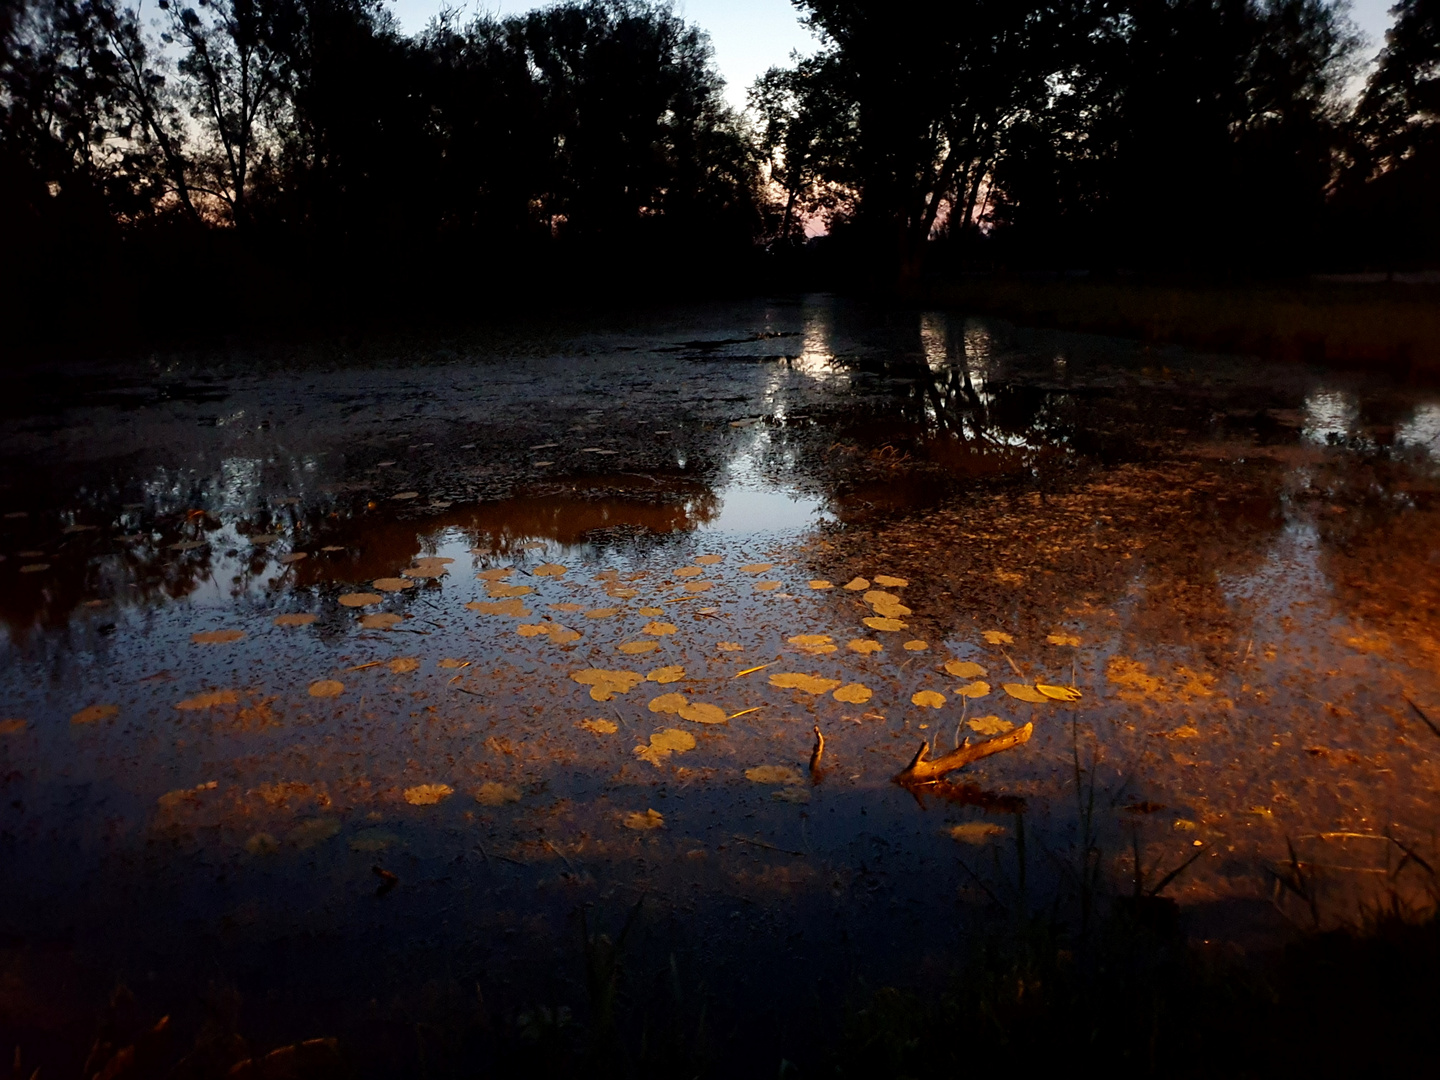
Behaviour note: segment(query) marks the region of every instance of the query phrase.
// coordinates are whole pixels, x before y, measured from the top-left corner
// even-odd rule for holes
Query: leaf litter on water
[[[475,800],[482,805],[489,806],[497,806],[521,801],[522,794],[520,787],[495,781],[488,781],[481,784],[474,793]]]
[[[870,689],[858,683],[850,683],[835,690],[832,696],[839,701],[852,704],[864,704],[871,700],[873,695]]]
[[[724,556],[717,554],[703,554],[695,558],[695,563],[702,565],[716,565],[723,562]]]
[[[908,628],[906,624],[898,619],[885,617],[869,617],[862,620],[863,624],[872,629],[887,632],[897,632]]]
[[[877,575],[873,578],[874,583],[884,587],[897,588],[905,588],[909,583],[907,579],[900,578],[887,575]]]
[[[291,613],[278,616],[273,620],[273,625],[281,627],[294,627],[310,625],[317,620],[317,615],[306,613]]]
[[[822,579],[813,579],[807,582],[809,588],[813,590],[820,591],[826,590],[834,588],[833,584],[830,581]]]
[[[558,577],[562,576],[567,572],[567,568],[561,564],[549,563],[545,563],[536,567],[532,572],[533,575],[539,577]]]
[[[659,768],[671,754],[686,752],[694,748],[697,744],[694,734],[678,729],[665,729],[650,736],[648,745],[637,745],[634,749],[634,754]]]
[[[774,673],[769,678],[770,685],[785,689],[797,689],[807,693],[816,695],[830,692],[841,685],[840,680],[801,673]]]
[[[699,566],[686,566],[675,569],[671,572],[672,576],[682,578],[698,577],[704,573],[704,569]]]
[[[586,719],[578,722],[577,726],[598,735],[607,735],[617,733],[618,725],[613,721],[601,718],[593,719]]]
[[[412,589],[416,586],[414,581],[401,577],[383,577],[371,581],[372,587],[382,592],[398,592]]]
[[[360,627],[367,629],[389,629],[402,621],[402,616],[392,613],[376,613],[363,616],[360,620]]]
[[[1047,642],[1053,645],[1062,646],[1079,647],[1081,644],[1081,640],[1078,636],[1064,633],[1055,633],[1047,636]]]
[[[642,633],[654,636],[668,636],[676,633],[678,628],[675,624],[667,622],[657,621],[651,621],[642,629]]]
[[[243,630],[233,629],[220,630],[192,633],[191,638],[192,643],[199,644],[221,644],[234,642],[243,639],[246,635]]]
[[[769,785],[783,784],[790,785],[803,783],[803,778],[798,771],[790,767],[775,765],[761,765],[744,770],[745,778],[755,783]]]
[[[978,680],[956,689],[952,692],[958,696],[973,699],[987,696],[991,691],[991,687],[986,681]]]
[[[1039,704],[1048,703],[1051,699],[1029,684],[1007,683],[1002,686],[1008,695],[1019,700]]]
[[[943,670],[954,677],[961,678],[975,679],[986,676],[986,669],[980,665],[971,661],[949,660],[943,666]]]
[[[643,640],[622,643],[617,646],[618,651],[628,655],[638,655],[659,649],[659,643],[652,640]]]
[[[947,700],[944,694],[930,690],[921,690],[912,695],[911,702],[916,706],[940,709],[945,705]]]
[[[1037,683],[1035,689],[1045,697],[1054,700],[1064,702],[1075,702],[1081,699],[1082,693],[1074,687]]]
[[[648,809],[643,812],[633,812],[623,816],[622,823],[625,828],[640,831],[645,831],[664,828],[664,816],[653,809]]]
[[[217,706],[238,704],[239,698],[238,692],[233,689],[220,689],[203,693],[183,700],[176,704],[175,708],[188,711],[209,709]]]
[[[947,831],[952,838],[960,842],[973,845],[983,845],[995,837],[1006,834],[1006,829],[996,824],[985,822],[970,822],[951,826]]]
[[[741,572],[749,574],[758,574],[773,569],[774,563],[755,563],[745,565],[740,568]]]
[[[1013,729],[1013,723],[992,715],[972,719],[967,722],[969,727],[980,735],[991,736],[1002,734]]]
[[[336,600],[340,605],[353,608],[377,605],[383,602],[383,598],[380,594],[365,592],[341,594]]]
[[[646,681],[662,684],[666,684],[679,681],[685,677],[685,669],[681,666],[676,665],[658,668],[646,674]]]
[[[339,697],[344,692],[344,685],[339,680],[326,680],[318,680],[311,683],[308,689],[309,696],[324,699]]]
[[[408,804],[418,806],[435,805],[454,794],[453,788],[447,784],[439,783],[432,783],[419,785],[405,789],[402,795]]]
[[[98,722],[114,718],[119,715],[120,710],[117,705],[109,704],[93,704],[82,709],[71,716],[70,723],[75,724],[85,724]]]
[[[1005,645],[1014,643],[1014,639],[1012,635],[1001,631],[993,630],[986,630],[982,635],[986,642],[993,645]]]
[[[864,591],[870,588],[871,582],[867,579],[860,577],[856,577],[842,587],[849,591]]]
[[[847,648],[857,654],[866,655],[877,653],[883,651],[883,647],[879,642],[869,639],[853,639],[847,643]]]
[[[928,650],[929,646],[925,641],[916,639],[903,643],[903,649],[907,651],[916,652]]]

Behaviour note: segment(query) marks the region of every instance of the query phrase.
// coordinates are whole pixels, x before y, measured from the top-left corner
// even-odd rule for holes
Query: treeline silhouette
[[[728,108],[706,36],[666,5],[639,0],[571,0],[507,19],[445,10],[420,34],[407,37],[379,0],[87,0],[0,0],[0,257],[10,328],[190,319],[211,325],[349,304],[360,310],[545,290],[609,291],[703,282],[744,283],[827,267],[843,281],[885,286],[930,270],[1022,268],[1261,274],[1421,265],[1440,257],[1437,157],[1440,134],[1440,0],[1400,0],[1395,26],[1360,95],[1346,93],[1360,71],[1362,44],[1337,0],[795,0],[820,40],[817,53],[758,79],[745,114]]]

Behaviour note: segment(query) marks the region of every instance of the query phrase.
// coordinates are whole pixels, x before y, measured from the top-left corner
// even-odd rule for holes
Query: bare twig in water
[[[810,771],[813,779],[819,780],[821,772],[821,763],[825,746],[825,740],[817,723],[814,727],[815,742],[810,760]]]
[[[750,838],[737,834],[732,837],[735,841],[786,854],[799,857],[805,857],[806,853],[804,852],[781,848],[763,841]]]
[[[1027,743],[1033,732],[1033,722],[1022,727],[973,745],[968,743],[953,751],[933,760],[926,760],[930,747],[928,741],[924,742],[908,766],[892,779],[902,784],[926,783],[934,780],[946,773],[958,769],[983,758]]]
[[[1407,697],[1406,701],[1417,715],[1436,736],[1440,738],[1440,729],[1414,701]]]

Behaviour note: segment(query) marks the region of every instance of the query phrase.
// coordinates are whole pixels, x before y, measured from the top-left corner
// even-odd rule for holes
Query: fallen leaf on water
[[[1051,699],[1046,696],[1029,684],[1022,684],[1009,683],[1003,684],[1003,688],[1010,696],[1020,700],[1035,703],[1048,703]]]
[[[770,793],[772,800],[793,803],[808,803],[811,799],[811,792],[805,788],[797,786],[784,786]]]
[[[383,602],[383,597],[375,593],[349,593],[338,596],[338,603],[344,606],[354,608],[376,605]]]
[[[725,722],[728,718],[723,709],[713,704],[698,702],[689,702],[679,708],[678,713],[681,718],[692,722],[704,724],[716,724]]]
[[[392,500],[403,501],[411,500],[417,498],[419,493],[415,491],[403,491],[390,496]]]
[[[18,734],[22,732],[27,728],[28,724],[26,720],[19,718],[8,718],[0,721],[0,734],[6,735],[13,734]]]
[[[560,564],[550,563],[546,563],[538,566],[532,571],[533,575],[539,577],[557,577],[562,576],[567,572],[567,568]]]
[[[325,553],[332,553],[341,552],[346,549],[342,546],[336,545],[328,545],[321,548],[320,550]]]
[[[435,562],[425,562],[418,565],[407,568],[401,571],[403,577],[413,579],[438,579],[448,572],[448,566]]]
[[[947,700],[944,694],[929,690],[923,690],[915,693],[911,698],[912,704],[922,707],[939,708],[943,707]]]
[[[470,666],[471,661],[453,658],[442,658],[437,663],[438,667],[444,669],[458,669]]]
[[[310,819],[300,822],[286,834],[286,839],[300,850],[307,850],[336,836],[341,830],[341,822],[336,818],[327,817]]]
[[[848,642],[847,647],[850,651],[863,655],[877,653],[883,651],[883,646],[878,642],[868,639],[854,639]]]
[[[907,628],[907,624],[895,618],[879,617],[869,617],[862,620],[863,624],[872,629],[880,631],[897,632]]]
[[[655,636],[665,636],[677,633],[677,626],[671,623],[658,621],[650,621],[640,632]]]
[[[1013,644],[1014,640],[1012,635],[1004,632],[993,630],[988,630],[982,634],[987,643],[995,645]]]
[[[118,706],[111,704],[96,704],[85,707],[71,716],[71,724],[86,724],[111,719],[118,715],[120,711]]]
[[[991,687],[986,681],[976,681],[958,688],[953,691],[957,696],[974,699],[986,696],[991,692]]]
[[[877,603],[872,605],[872,609],[877,616],[894,619],[901,618],[913,614],[912,609],[902,604],[896,603]]]
[[[803,777],[794,769],[786,766],[768,765],[763,765],[744,770],[744,775],[750,781],[761,784],[803,784]]]
[[[1249,807],[1246,813],[1267,818],[1273,818],[1274,812],[1272,808],[1261,805]]]
[[[392,613],[376,613],[363,616],[360,620],[360,627],[367,629],[388,629],[403,621],[402,616]]]
[[[717,554],[706,554],[696,557],[694,561],[698,564],[705,565],[715,565],[723,562],[724,556]]]
[[[779,589],[782,584],[778,581],[768,580],[756,581],[753,587],[758,591],[773,591]]]
[[[1036,688],[1044,697],[1063,702],[1074,702],[1081,699],[1082,693],[1074,687],[1037,683]]]
[[[279,534],[255,534],[251,535],[247,538],[251,544],[258,546],[263,546],[277,541],[281,538]]]
[[[623,816],[622,823],[626,828],[639,831],[658,829],[664,827],[664,820],[663,815],[653,809],[649,809],[643,813],[635,812]]]
[[[1175,729],[1169,733],[1169,737],[1179,739],[1200,738],[1200,733],[1198,729],[1189,725],[1185,725]]]
[[[907,651],[915,652],[928,650],[928,643],[922,640],[912,640],[904,643],[903,648]]]
[[[1047,642],[1053,645],[1062,646],[1071,646],[1076,647],[1080,646],[1081,641],[1078,636],[1060,633],[1056,633],[1047,636]]]
[[[876,575],[874,578],[874,583],[885,587],[902,588],[908,586],[908,580],[887,575]]]
[[[390,660],[386,665],[391,672],[395,674],[409,673],[418,670],[421,665],[420,660],[414,657],[401,657]]]
[[[489,582],[487,586],[487,594],[496,598],[508,598],[524,596],[533,592],[532,587],[521,585],[511,585],[499,582]]]
[[[231,705],[238,704],[238,691],[231,689],[224,689],[203,693],[184,700],[176,704],[175,708],[182,710],[201,710],[223,705]]]
[[[687,752],[696,746],[696,740],[693,734],[679,729],[666,729],[650,736],[648,745],[634,747],[634,753],[657,767],[673,753]]]
[[[610,700],[610,694],[628,692],[644,679],[640,673],[624,669],[616,670],[590,668],[572,673],[570,677],[575,682],[592,687],[591,694],[593,699],[603,701]],[[597,691],[605,692],[606,696],[597,696]]]
[[[664,609],[660,607],[649,606],[638,608],[638,614],[645,617],[650,618],[656,617],[664,614]]]
[[[550,631],[550,624],[541,623],[539,624],[521,624],[516,627],[516,632],[521,636],[525,637],[546,636]]]
[[[598,620],[613,617],[621,610],[617,607],[591,609],[585,612],[585,617],[588,619]]]
[[[830,581],[822,579],[814,579],[807,582],[809,588],[816,591],[832,589],[834,586]]]
[[[1013,723],[992,715],[976,718],[968,721],[968,726],[979,734],[987,736],[1002,734],[1013,729]]]
[[[521,797],[521,792],[518,786],[505,784],[495,781],[488,781],[481,784],[474,793],[475,800],[484,806],[497,806],[520,801]]]
[[[493,568],[478,572],[476,576],[478,580],[484,580],[490,582],[499,581],[515,572],[513,567],[507,567],[503,568]]]
[[[811,647],[830,644],[834,641],[830,635],[822,634],[800,634],[788,638],[787,642],[803,647]]]
[[[649,711],[656,713],[673,714],[678,713],[680,709],[688,703],[688,699],[684,695],[677,693],[668,693],[656,697],[649,702]]]
[[[681,666],[666,666],[650,671],[646,677],[647,681],[663,684],[673,683],[685,678],[685,669]]]
[[[833,696],[836,700],[847,703],[860,704],[868,702],[873,696],[871,689],[857,683],[850,683],[835,690]]]
[[[952,826],[947,831],[952,838],[963,843],[974,845],[981,845],[987,843],[994,837],[1006,834],[1006,829],[996,824],[987,822],[971,822]]]
[[[823,678],[819,676],[801,673],[774,673],[769,678],[770,685],[780,688],[797,689],[810,694],[821,694],[830,692],[841,685],[840,680]]]
[[[438,783],[436,784],[424,784],[405,789],[403,795],[405,800],[408,804],[417,806],[436,805],[453,794],[453,788],[446,784]]]
[[[402,577],[384,577],[375,580],[371,583],[374,588],[383,592],[397,592],[415,588],[415,582]]]
[[[619,730],[616,722],[601,718],[581,720],[577,726],[598,735],[614,734]]]
[[[273,625],[283,627],[295,627],[308,625],[316,621],[317,615],[305,613],[292,613],[279,615],[273,621]]]
[[[580,639],[582,635],[578,631],[556,624],[548,624],[550,641],[554,644],[566,644]]]
[[[290,552],[280,557],[277,561],[282,564],[292,564],[308,558],[308,553],[304,552]]]
[[[475,601],[469,602],[464,605],[467,609],[485,614],[501,615],[522,618],[527,617],[533,613],[518,599],[491,601]]]
[[[774,563],[756,563],[754,564],[748,564],[741,567],[741,572],[752,574],[762,573],[769,570],[773,567]]]
[[[318,680],[309,685],[308,692],[311,697],[320,698],[332,698],[337,697],[344,692],[344,684],[337,680]]]
[[[977,663],[968,661],[950,660],[944,664],[943,669],[949,674],[958,678],[968,678],[972,679],[985,676],[987,670]]]
[[[717,648],[721,651],[734,652],[743,650],[743,646],[739,643],[722,641],[717,644]]]
[[[864,591],[870,589],[871,583],[868,579],[860,577],[856,577],[842,587],[849,591]]]
[[[696,577],[704,573],[703,567],[697,566],[685,566],[672,571],[672,576],[682,578]]]
[[[701,593],[710,590],[713,586],[714,582],[707,580],[700,580],[688,582],[683,587],[686,592],[695,593]]]
[[[652,640],[647,640],[643,641],[636,641],[623,643],[617,646],[618,650],[623,653],[631,655],[636,655],[655,650],[659,647],[659,643]]]
[[[45,571],[50,568],[50,564],[46,563],[23,564],[19,569],[19,573],[37,573]]]
[[[228,643],[240,640],[246,636],[244,631],[236,629],[219,630],[195,633],[191,635],[191,643],[204,644],[217,644]]]

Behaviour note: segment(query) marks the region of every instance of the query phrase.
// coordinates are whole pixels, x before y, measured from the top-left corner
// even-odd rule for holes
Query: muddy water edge
[[[1369,375],[1167,350],[932,312],[877,312],[819,295],[427,341],[329,343],[70,365],[31,373],[6,401],[0,443],[0,735],[4,1036],[63,1068],[117,984],[189,1034],[225,1007],[254,1050],[334,1035],[365,1075],[460,1058],[474,1039],[562,1040],[617,1013],[738,1075],[818,1053],[856,987],[940,980],[995,912],[1075,892],[1075,866],[1092,867],[1096,899],[1162,886],[1194,939],[1265,948],[1302,926],[1339,926],[1377,902],[1430,903],[1436,859],[1440,585],[1436,537],[1440,392]],[[891,782],[924,741],[935,755],[1028,725],[1030,741],[920,788]],[[595,972],[618,963],[617,1005]]]

